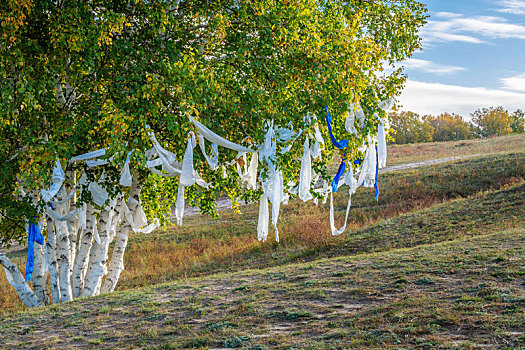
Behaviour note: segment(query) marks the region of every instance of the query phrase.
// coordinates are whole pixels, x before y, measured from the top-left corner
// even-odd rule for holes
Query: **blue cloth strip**
[[[336,140],[333,134],[331,126],[332,119],[331,115],[328,110],[328,105],[326,108],[325,106],[326,115],[326,119],[329,132],[331,140],[335,147],[339,148],[340,149],[346,148],[348,145],[349,140],[342,140],[339,142]]]
[[[379,194],[378,181],[378,174],[379,170],[378,161],[378,157],[377,146],[376,148],[376,167],[375,182],[374,186],[375,190],[375,200],[378,201]]]
[[[31,275],[33,271],[34,265],[34,241],[41,245],[45,244],[44,243],[44,238],[40,231],[39,226],[30,221],[28,231],[28,252],[26,265],[25,278],[26,283],[31,281]]]
[[[332,187],[332,192],[334,193],[338,191],[338,184],[341,177],[344,174],[346,166],[346,161],[343,159],[337,172],[333,180],[331,185]]]

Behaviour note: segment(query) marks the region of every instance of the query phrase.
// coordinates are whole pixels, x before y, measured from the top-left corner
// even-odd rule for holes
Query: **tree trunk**
[[[107,270],[106,264],[108,259],[109,237],[110,226],[108,222],[109,214],[109,210],[104,209],[100,216],[98,224],[98,229],[100,240],[100,244],[93,245],[92,249],[96,247],[96,249],[93,255],[90,259],[93,257],[93,261],[91,269],[87,274],[84,283],[84,289],[81,295],[82,297],[86,297],[96,295],[100,289],[102,278]]]
[[[41,301],[37,298],[26,282],[24,278],[18,269],[16,264],[12,263],[10,259],[2,253],[0,251],[0,264],[4,266],[7,278],[10,284],[14,287],[18,294],[22,302],[27,306],[31,308],[43,305]]]
[[[58,267],[60,284],[59,289],[62,302],[71,301],[73,298],[70,277],[70,273],[71,263],[69,259],[70,255],[70,246],[69,231],[66,222],[57,221],[55,224],[57,235],[56,234],[57,242],[57,258],[56,258]]]
[[[86,214],[86,228],[82,231],[79,249],[75,261],[73,269],[72,280],[73,297],[76,298],[81,295],[84,287],[84,278],[87,270],[89,253],[90,253],[93,242],[93,225],[97,223],[93,222],[93,207],[88,203]]]
[[[121,273],[124,269],[123,259],[128,240],[128,235],[131,230],[131,226],[124,216],[123,222],[117,235],[115,244],[109,267],[109,272],[101,289],[101,293],[108,293],[113,292],[118,282]],[[134,176],[127,205],[133,217],[140,202],[140,196],[141,188],[137,176]]]
[[[47,232],[48,234],[46,242],[46,246],[47,254],[46,254],[48,270],[49,270],[52,301],[55,304],[60,302],[60,296],[59,287],[60,289],[59,277],[57,268],[56,249],[56,232],[54,223],[53,219],[48,216],[47,219]]]
[[[34,270],[32,278],[33,290],[36,297],[42,302],[47,305],[49,304],[49,297],[47,281],[47,263],[45,253],[46,249],[46,245],[34,244]]]

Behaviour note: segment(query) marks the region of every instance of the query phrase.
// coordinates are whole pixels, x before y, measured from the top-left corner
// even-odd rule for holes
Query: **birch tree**
[[[0,244],[7,246],[14,241],[25,242],[28,228],[40,230],[45,237],[45,245],[34,244],[35,268],[26,279],[4,253],[0,253],[0,262],[23,302],[31,307],[114,291],[124,266],[123,258],[130,233],[145,234],[161,224],[168,225],[173,206],[179,223],[183,222],[184,204],[198,205],[203,213],[216,215],[214,201],[217,195],[227,195],[233,200],[261,200],[259,238],[267,239],[269,212],[278,240],[277,223],[280,205],[298,193],[301,200],[326,198],[327,192],[313,190],[313,179],[332,180],[326,169],[335,149],[322,142],[344,138],[343,157],[361,159],[363,166],[348,164],[346,172],[362,171],[359,183],[373,185],[372,158],[381,152],[381,138],[386,120],[382,101],[399,95],[405,79],[400,69],[385,74],[382,67],[406,59],[421,46],[418,32],[425,21],[425,6],[415,0],[387,1],[303,0],[299,1],[225,0],[216,1],[120,0],[115,1],[9,0],[0,3]],[[324,114],[331,125],[330,134],[322,119]]]

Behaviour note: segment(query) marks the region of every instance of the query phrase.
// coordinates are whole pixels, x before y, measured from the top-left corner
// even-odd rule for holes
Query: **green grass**
[[[411,213],[456,199],[467,198],[480,192],[493,191],[521,181],[525,178],[525,153],[488,156],[402,172],[387,173],[381,176],[381,194],[378,204],[373,197],[373,189],[360,189],[354,197],[348,231],[341,237],[332,237],[330,233],[327,205],[315,206],[311,203],[293,202],[283,207],[279,222],[281,242],[275,245],[271,232],[269,242],[261,243],[256,240],[257,206],[253,205],[243,208],[243,215],[226,212],[218,219],[197,216],[187,219],[182,227],[173,227],[165,232],[157,232],[148,236],[132,236],[125,259],[125,268],[118,288],[125,289],[191,276],[200,276],[220,271],[234,271],[245,268],[264,267],[309,260],[328,254],[352,254],[370,250],[373,244],[378,244],[375,250],[384,250],[403,244],[415,245],[438,239],[430,236],[425,225],[418,241],[386,240],[380,243],[375,240],[373,232],[382,229],[386,222],[378,224],[383,220]],[[342,191],[335,197],[336,221],[341,224],[346,207],[347,195]],[[519,218],[521,214],[502,212],[502,223],[511,228]],[[499,205],[504,206],[505,198],[495,201],[497,214]],[[469,199],[457,202],[458,206],[468,207]],[[414,213],[414,227],[419,227],[420,218]],[[471,222],[474,218],[458,217],[456,221]],[[440,209],[435,209],[435,221],[440,220]],[[443,233],[442,239],[448,239],[453,235]],[[467,215],[463,210],[456,215]]]
[[[525,226],[516,229],[489,231],[484,236],[464,237],[448,242],[421,245],[413,248],[399,248],[384,252],[321,259],[311,262],[197,278],[131,291],[125,291],[86,300],[79,300],[52,308],[44,308],[6,316],[0,320],[0,342],[9,347],[44,347],[144,347],[162,349],[227,347],[255,349],[279,348],[326,349],[349,347],[358,349],[381,348],[435,348],[466,349],[486,347],[514,349],[525,345],[525,295],[523,267],[525,263]],[[77,315],[83,320],[68,337],[66,322]],[[249,284],[250,290],[239,288]]]
[[[256,241],[257,206],[247,205],[240,216],[226,210],[219,219],[198,216],[186,218],[184,226],[131,237],[118,293],[24,312],[14,293],[0,273],[0,348],[54,348],[75,347],[100,348],[236,348],[257,349],[286,348],[327,349],[352,348],[444,348],[459,349],[482,348],[525,348],[525,180],[525,146],[518,152],[503,152],[499,145],[512,140],[511,150],[523,140],[513,137],[486,140],[487,145],[467,146],[488,152],[490,146],[495,153],[417,169],[382,174],[380,178],[381,199],[375,203],[372,189],[361,189],[353,196],[350,229],[338,238],[329,233],[328,206],[294,201],[281,209],[280,222],[281,243]],[[336,221],[342,223],[347,198],[343,190],[335,197]],[[423,145],[419,160],[433,154],[433,145]],[[23,267],[24,254],[19,251],[13,258]],[[454,143],[446,143],[445,148],[457,147]]]

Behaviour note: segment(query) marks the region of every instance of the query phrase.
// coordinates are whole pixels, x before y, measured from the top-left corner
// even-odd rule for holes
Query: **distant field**
[[[523,152],[525,149],[525,134],[513,135],[489,138],[448,142],[442,142],[411,144],[403,145],[388,145],[388,165],[395,165],[434,159],[451,157],[502,153],[513,152]]]

